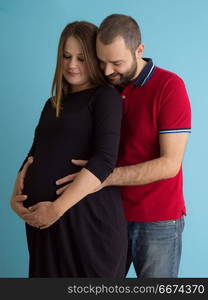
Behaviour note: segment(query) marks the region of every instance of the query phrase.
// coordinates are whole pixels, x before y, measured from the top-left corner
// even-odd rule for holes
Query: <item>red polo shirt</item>
[[[173,73],[154,66],[152,59],[146,59],[147,63],[145,67],[134,82],[125,87],[121,93],[123,101],[124,114],[122,123],[120,153],[119,154],[118,165],[121,166],[136,164],[154,159],[160,157],[159,134],[165,134],[187,132],[191,132],[191,113],[190,104],[184,83],[180,77]],[[183,194],[183,177],[181,168],[179,172],[175,177],[139,186],[133,186],[121,187],[122,198],[126,217],[128,221],[143,222],[149,222],[176,219],[186,214],[186,211]]]

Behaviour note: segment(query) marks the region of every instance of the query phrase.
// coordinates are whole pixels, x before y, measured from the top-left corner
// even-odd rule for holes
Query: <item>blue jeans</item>
[[[182,245],[182,234],[184,226],[184,218],[182,217],[181,219],[155,222],[128,222],[128,234],[129,242],[127,259],[126,274],[127,274],[132,261],[138,278],[143,278],[165,277],[174,278],[178,276]]]

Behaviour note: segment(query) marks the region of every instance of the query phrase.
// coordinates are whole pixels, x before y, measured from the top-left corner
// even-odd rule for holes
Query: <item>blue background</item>
[[[204,136],[208,129],[206,115],[208,107],[207,101],[208,89],[207,75],[208,65],[207,57],[208,51],[208,41],[207,37],[208,21],[207,15],[208,7],[208,0],[148,0],[144,1],[136,0],[75,1],[67,0],[40,0],[32,1],[16,0],[4,1],[0,0],[0,21],[1,39],[0,56],[1,60],[0,77],[1,90],[0,105],[0,165],[1,169],[0,176],[0,277],[27,277],[28,257],[24,226],[23,222],[11,211],[9,203],[12,190],[17,171],[31,145],[34,130],[44,103],[50,95],[51,84],[55,65],[57,46],[60,33],[66,24],[75,20],[87,20],[98,25],[108,15],[114,13],[121,13],[130,15],[136,19],[140,25],[145,46],[145,57],[151,57],[158,66],[173,71],[183,78],[186,85],[192,106],[193,118],[193,129],[186,152],[184,163],[184,191],[188,214],[184,234],[184,241],[180,277],[208,277],[208,244],[207,231],[208,225],[207,176],[207,140]],[[131,267],[128,276],[135,277],[135,270]]]

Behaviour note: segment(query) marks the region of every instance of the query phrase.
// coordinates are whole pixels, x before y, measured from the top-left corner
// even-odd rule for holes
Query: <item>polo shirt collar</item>
[[[149,78],[150,79],[154,72],[156,67],[153,62],[151,58],[143,58],[147,63],[141,72],[136,79],[135,78],[134,84],[139,87],[143,86],[144,84],[148,82]]]

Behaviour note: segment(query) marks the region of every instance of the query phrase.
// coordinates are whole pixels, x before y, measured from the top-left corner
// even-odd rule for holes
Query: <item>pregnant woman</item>
[[[125,268],[127,248],[127,231],[119,191],[116,187],[107,187],[97,192],[93,192],[107,177],[112,171],[117,161],[122,113],[122,104],[119,95],[115,89],[106,84],[100,72],[96,55],[95,43],[97,30],[96,26],[87,22],[74,22],[66,26],[61,35],[58,50],[57,64],[52,89],[52,96],[46,103],[42,111],[39,122],[36,128],[33,144],[18,173],[11,201],[11,207],[26,223],[26,230],[29,253],[29,277],[102,277],[121,278],[125,276]],[[82,171],[61,196],[56,195],[56,180],[69,174]],[[33,162],[27,170],[22,191],[23,183],[20,182],[20,175],[29,156],[33,156]],[[83,169],[70,163],[71,159],[76,159],[81,157],[89,161]]]

